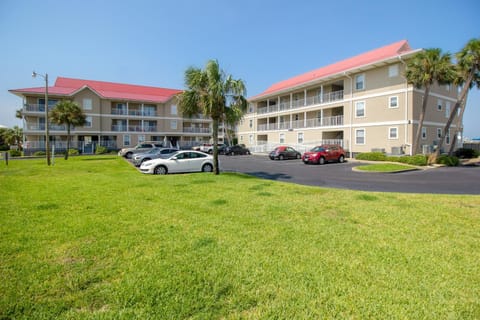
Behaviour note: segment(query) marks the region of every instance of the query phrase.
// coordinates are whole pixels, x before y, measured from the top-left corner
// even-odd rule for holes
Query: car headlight
[[[148,167],[152,165],[154,163],[150,161],[145,161],[147,162],[143,162],[142,167]]]

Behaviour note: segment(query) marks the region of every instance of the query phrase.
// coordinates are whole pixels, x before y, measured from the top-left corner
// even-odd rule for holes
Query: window
[[[357,129],[356,128],[355,133],[356,144],[361,145],[365,144],[365,129]]]
[[[139,135],[138,138],[138,143],[143,143],[145,140],[145,135]],[[149,144],[148,143],[145,147],[146,147],[148,148],[152,146]]]
[[[284,133],[280,133],[279,136],[279,143],[281,143],[281,144],[285,143],[285,135]]]
[[[130,135],[124,135],[123,138],[123,145],[125,146],[129,146],[130,144]]]
[[[446,91],[450,91],[451,89],[451,85],[450,84],[446,84],[445,87]]]
[[[355,114],[356,118],[365,117],[365,103],[364,101],[360,101],[355,103]]]
[[[84,127],[89,128],[93,127],[92,126],[92,116],[86,116],[85,121],[86,119],[84,126]]]
[[[173,115],[177,115],[177,105],[171,105],[171,114]]]
[[[422,140],[426,140],[427,136],[427,129],[426,127],[422,127],[421,135],[422,139]]]
[[[451,110],[451,104],[448,100],[445,105],[445,117],[448,118],[449,118]]]
[[[170,124],[171,129],[177,129],[177,120],[172,120],[171,119]]]
[[[443,100],[439,99],[437,101],[437,110],[440,111],[442,110],[442,101]]]
[[[249,142],[252,146],[254,142],[254,137],[252,133],[250,136],[249,134]]]
[[[450,128],[447,132],[447,134],[445,138],[445,140],[446,144],[450,144]]]
[[[240,136],[240,141],[243,141],[243,135]]]
[[[388,73],[389,77],[395,77],[399,75],[399,66],[400,65],[397,64],[389,66]]]
[[[253,128],[253,120],[249,120],[249,128]]]
[[[297,136],[297,141],[300,145],[301,144],[303,143],[304,135],[303,133],[299,132]]]
[[[355,89],[357,90],[361,90],[365,89],[365,76],[366,75],[363,74],[355,76]]]
[[[440,139],[442,135],[442,129],[441,128],[437,128],[437,138]]]
[[[253,103],[250,103],[249,106],[249,113],[252,113],[254,109],[254,107]]]
[[[83,108],[85,110],[92,110],[92,99],[88,98],[84,98],[82,102]]]
[[[398,97],[396,96],[391,96],[393,97],[389,97],[389,108],[398,108]]]
[[[144,116],[155,116],[156,114],[156,105],[146,104],[144,106]]]
[[[398,139],[398,127],[390,127],[389,130],[389,139]]]

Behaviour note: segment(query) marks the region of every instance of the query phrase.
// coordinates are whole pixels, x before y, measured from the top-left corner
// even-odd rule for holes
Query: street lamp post
[[[47,164],[49,167],[51,163],[50,160],[49,139],[49,118],[48,113],[49,109],[48,98],[48,74],[43,75],[35,72],[34,70],[32,73],[32,77],[34,78],[38,76],[44,78],[45,82],[45,140],[46,152]]]

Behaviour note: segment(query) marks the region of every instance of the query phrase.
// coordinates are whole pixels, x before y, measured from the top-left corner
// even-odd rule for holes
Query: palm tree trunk
[[[460,110],[460,114],[456,122],[456,127],[455,131],[450,148],[449,152],[449,156],[452,156],[457,142],[457,136],[458,134],[461,130],[461,125],[463,121],[463,117],[466,105],[466,102],[468,98],[468,92],[465,99],[466,100],[464,100]]]
[[[415,138],[412,145],[412,155],[418,154],[417,153],[418,147],[420,140],[422,127],[423,127],[424,120],[426,112],[428,99],[430,88],[430,86],[426,86],[423,100],[421,114],[420,113],[419,123],[416,131]]]
[[[70,135],[70,124],[67,124],[67,142],[66,146],[67,146],[65,155],[64,159],[67,160],[68,160],[69,149]]]
[[[213,156],[214,174],[217,175],[219,174],[219,170],[218,153],[218,135],[219,121],[218,117],[214,117],[213,119],[212,117],[213,123],[212,122],[213,131],[212,135],[213,139]]]
[[[453,121],[460,107],[464,102],[466,107],[465,100],[472,81],[473,81],[475,70],[473,67],[469,75],[455,104],[455,106],[451,112],[448,120],[445,126],[441,137],[436,150],[428,159],[428,163],[431,164],[435,163],[440,154],[441,148],[443,147],[443,143]]]

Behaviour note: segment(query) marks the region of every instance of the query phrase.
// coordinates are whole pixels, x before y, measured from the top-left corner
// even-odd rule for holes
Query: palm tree
[[[86,117],[79,105],[74,102],[70,100],[63,100],[54,106],[56,107],[51,110],[50,115],[51,120],[55,123],[61,125],[67,125],[67,146],[65,156],[65,160],[67,160],[69,151],[70,136],[71,126],[83,126],[86,122]]]
[[[412,154],[416,154],[419,146],[420,138],[427,107],[430,89],[435,81],[441,84],[445,84],[449,83],[453,80],[455,72],[451,61],[451,57],[449,53],[442,54],[441,49],[437,48],[431,48],[417,53],[407,64],[405,75],[408,83],[411,84],[418,89],[425,88],[421,112],[419,118],[419,122],[412,145]]]
[[[220,68],[217,60],[211,60],[207,62],[204,70],[193,67],[188,68],[185,72],[185,84],[188,89],[179,95],[179,105],[183,114],[187,116],[192,116],[200,113],[211,118],[213,130],[212,136],[213,142],[214,171],[217,176],[219,174],[218,157],[218,132],[219,124],[223,121],[229,124],[233,124],[239,121],[245,112],[247,107],[245,83],[239,79],[233,79],[231,75],[227,75]]]
[[[466,100],[468,92],[473,86],[480,88],[480,39],[471,39],[459,53],[457,53],[457,68],[458,72],[463,79],[463,87],[459,94],[454,107],[451,111],[449,118],[445,126],[437,148],[429,159],[429,163],[435,163],[440,153],[445,137],[448,133],[451,125],[461,106],[466,106]]]

